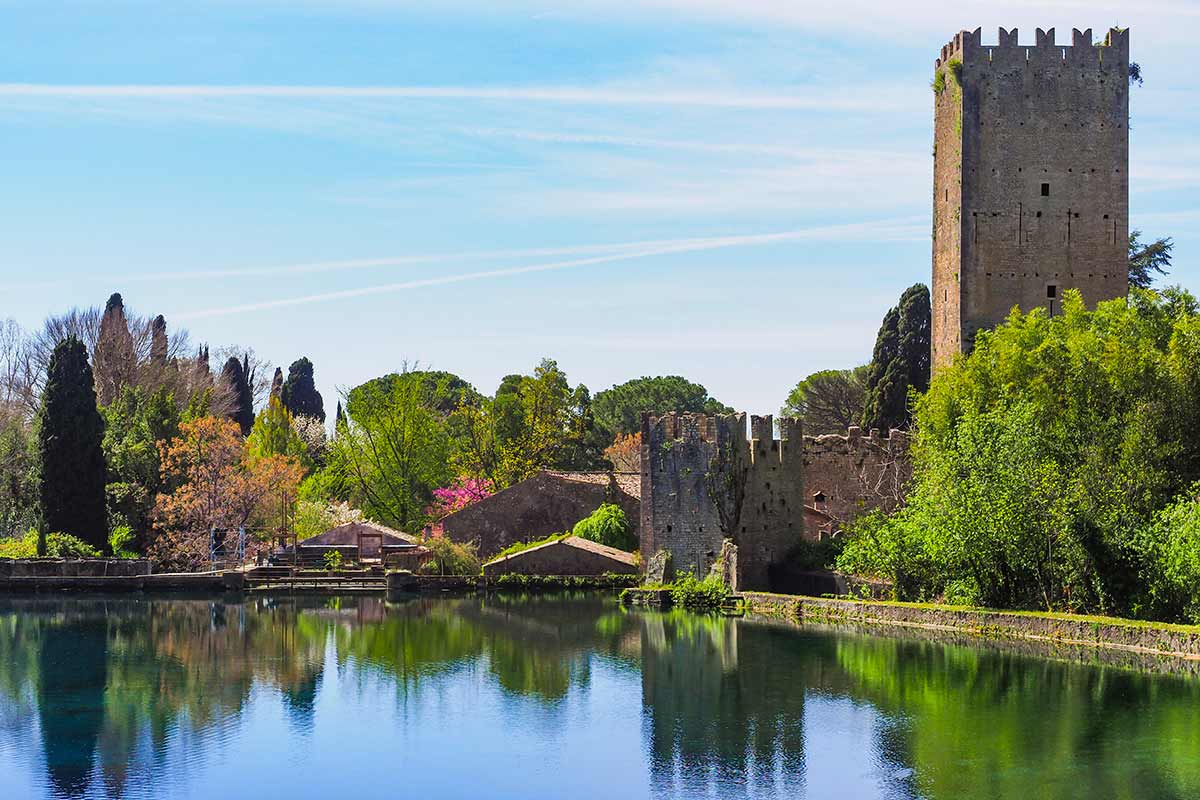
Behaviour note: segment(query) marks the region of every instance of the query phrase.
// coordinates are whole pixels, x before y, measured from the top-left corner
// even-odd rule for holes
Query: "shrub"
[[[430,574],[462,576],[472,576],[481,574],[481,564],[473,544],[458,544],[443,536],[431,536],[422,540],[422,544],[431,551],[430,561],[422,565],[421,571]]]
[[[672,600],[675,607],[693,610],[714,610],[720,608],[728,593],[725,585],[720,579],[710,575],[701,581],[690,575],[686,575],[671,586]]]
[[[100,551],[77,537],[60,533],[54,533],[46,536],[46,558],[97,558],[101,556]],[[36,530],[31,530],[23,537],[0,540],[0,558],[17,559],[37,557],[37,542],[39,534]]]
[[[323,559],[326,569],[330,571],[336,570],[342,567],[343,563],[343,556],[341,552],[337,550],[331,550],[324,553]]]
[[[120,525],[113,528],[109,536],[109,543],[110,549],[115,557],[128,559],[138,557],[131,547],[137,536],[129,525]]]
[[[573,531],[573,535],[627,552],[631,552],[638,549],[638,540],[632,533],[625,513],[619,506],[609,503],[604,503],[591,515],[577,523]]]

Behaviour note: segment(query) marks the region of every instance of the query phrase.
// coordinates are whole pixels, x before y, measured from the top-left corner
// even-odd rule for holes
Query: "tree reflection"
[[[56,620],[42,627],[38,644],[38,707],[47,774],[56,794],[65,797],[80,797],[88,789],[97,743],[104,718],[104,693],[107,680],[107,635],[103,616],[89,619],[66,621]]]

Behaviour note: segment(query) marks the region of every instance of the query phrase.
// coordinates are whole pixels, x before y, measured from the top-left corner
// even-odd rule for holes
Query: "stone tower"
[[[980,29],[960,32],[943,50],[935,68],[935,109],[932,357],[935,368],[971,349],[976,331],[999,325],[1015,305],[1027,310],[1040,305],[1058,314],[1065,289],[1077,288],[1088,305],[1127,295],[1129,62],[1129,31],[1112,29],[1103,44],[1093,44],[1091,31],[1074,31],[1072,46],[1056,45],[1054,30],[1037,31],[1036,46],[1019,46],[1017,30],[1000,29],[998,46],[984,46]]]

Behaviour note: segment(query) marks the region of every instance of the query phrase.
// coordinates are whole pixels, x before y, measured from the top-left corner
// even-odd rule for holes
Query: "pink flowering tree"
[[[486,498],[494,493],[494,485],[490,480],[479,478],[459,477],[454,480],[450,486],[433,490],[434,503],[427,512],[435,522],[474,503]]]

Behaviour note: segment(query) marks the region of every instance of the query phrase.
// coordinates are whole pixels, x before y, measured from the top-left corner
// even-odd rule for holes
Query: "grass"
[[[515,543],[501,551],[490,560],[496,560],[510,556],[541,545],[562,540],[571,536],[571,532],[566,532],[551,535],[543,539],[532,541]]]
[[[875,605],[936,611],[967,612],[997,614],[1038,618],[1071,622],[1079,622],[1144,629],[1164,630],[1200,636],[1200,625],[1159,622],[1126,618],[1044,611],[999,609],[974,606],[954,605],[926,602],[912,602],[888,600],[875,600],[847,597],[825,598],[806,598],[802,596],[764,592],[754,592],[751,594],[790,599],[835,599],[841,602],[850,602],[865,605]]]

